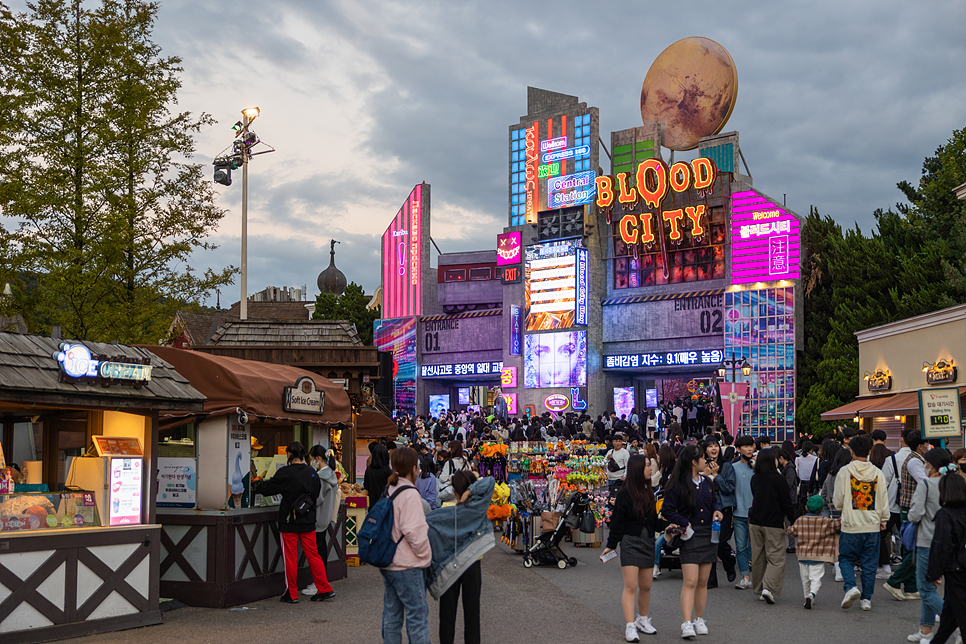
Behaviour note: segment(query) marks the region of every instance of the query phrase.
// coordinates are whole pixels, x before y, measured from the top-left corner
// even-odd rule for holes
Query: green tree
[[[30,317],[62,326],[65,337],[128,342],[158,341],[176,308],[201,299],[217,286],[230,283],[234,268],[197,274],[189,265],[192,253],[214,248],[206,239],[225,214],[214,204],[214,194],[199,165],[189,163],[194,150],[193,135],[213,122],[209,116],[172,111],[180,86],[181,60],[163,56],[151,39],[159,5],[141,0],[103,0],[94,8],[79,0],[42,0],[28,4],[27,14],[4,13],[0,25],[0,76],[16,107],[0,136],[0,210],[13,223],[14,270],[36,275],[38,315]]]
[[[311,319],[322,320],[347,320],[355,325],[360,338],[366,346],[371,346],[373,342],[374,322],[380,318],[380,307],[375,307],[371,310],[367,308],[370,298],[366,296],[362,287],[354,282],[350,282],[341,296],[328,293],[320,293],[317,297],[315,311]]]

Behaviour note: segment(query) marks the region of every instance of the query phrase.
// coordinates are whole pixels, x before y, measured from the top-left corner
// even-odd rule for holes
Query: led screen
[[[657,389],[645,389],[646,407],[649,409],[653,409],[658,407],[658,402]]]
[[[613,391],[614,405],[614,410],[618,417],[625,415],[629,418],[635,406],[635,391],[634,387],[615,387]]]
[[[430,188],[428,184],[418,184],[412,191],[383,235],[382,240],[383,300],[382,313],[387,318],[417,316],[421,314],[420,293],[420,277],[424,262],[428,262],[428,249],[427,242],[429,218],[429,198]]]
[[[446,414],[450,409],[450,397],[447,393],[440,395],[429,395],[429,414],[434,417],[439,417]]]
[[[470,388],[457,388],[458,396],[458,405],[470,405]]]
[[[794,435],[795,417],[795,372],[794,287],[782,287],[729,292],[725,292],[725,314],[724,353],[739,360],[747,360],[751,366],[751,374],[745,378],[739,369],[735,374],[739,381],[749,383],[748,395],[740,408],[739,432],[755,436],[766,435],[779,442]],[[732,382],[732,373],[728,368],[725,379]]]
[[[522,233],[518,231],[497,235],[497,266],[511,265],[518,264],[522,259]]]
[[[526,316],[525,331],[535,331],[569,328],[577,324],[587,324],[588,270],[587,250],[580,247],[581,241],[577,239],[551,242],[526,247],[526,262],[524,279]]]
[[[562,114],[513,127],[510,132],[510,162],[509,166],[510,200],[510,226],[537,222],[537,212],[589,204],[596,198],[597,139],[596,132],[592,132],[591,113],[577,114]]]
[[[381,351],[387,351],[393,353],[394,410],[415,413],[417,363],[416,360],[417,318],[405,318],[401,319],[377,319],[374,324],[374,345]]]
[[[800,274],[800,225],[798,217],[772,202],[755,190],[733,193],[731,201],[732,219],[732,284],[742,284],[799,278]]]
[[[525,336],[524,369],[525,388],[569,387],[587,386],[587,331],[572,331],[529,335]]]

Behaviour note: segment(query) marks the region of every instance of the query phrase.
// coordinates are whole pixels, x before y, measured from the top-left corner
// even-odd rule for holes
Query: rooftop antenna
[[[220,289],[216,289],[216,310],[220,310]]]

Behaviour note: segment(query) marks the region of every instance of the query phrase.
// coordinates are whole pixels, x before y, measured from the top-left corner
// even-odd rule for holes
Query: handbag
[[[900,539],[904,549],[911,551],[915,551],[917,543],[917,532],[918,524],[908,521],[899,526]]]
[[[607,470],[610,472],[616,472],[620,471],[620,467],[613,458],[609,458],[607,464]]]
[[[597,527],[595,517],[593,511],[589,510],[584,512],[579,528],[580,532],[591,534],[595,532]]]

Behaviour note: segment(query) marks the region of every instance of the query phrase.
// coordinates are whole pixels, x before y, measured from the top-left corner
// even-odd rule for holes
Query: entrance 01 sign
[[[919,390],[919,403],[922,437],[927,440],[933,439],[957,437],[962,435],[962,431],[959,388],[948,388],[946,389],[937,389]]]

